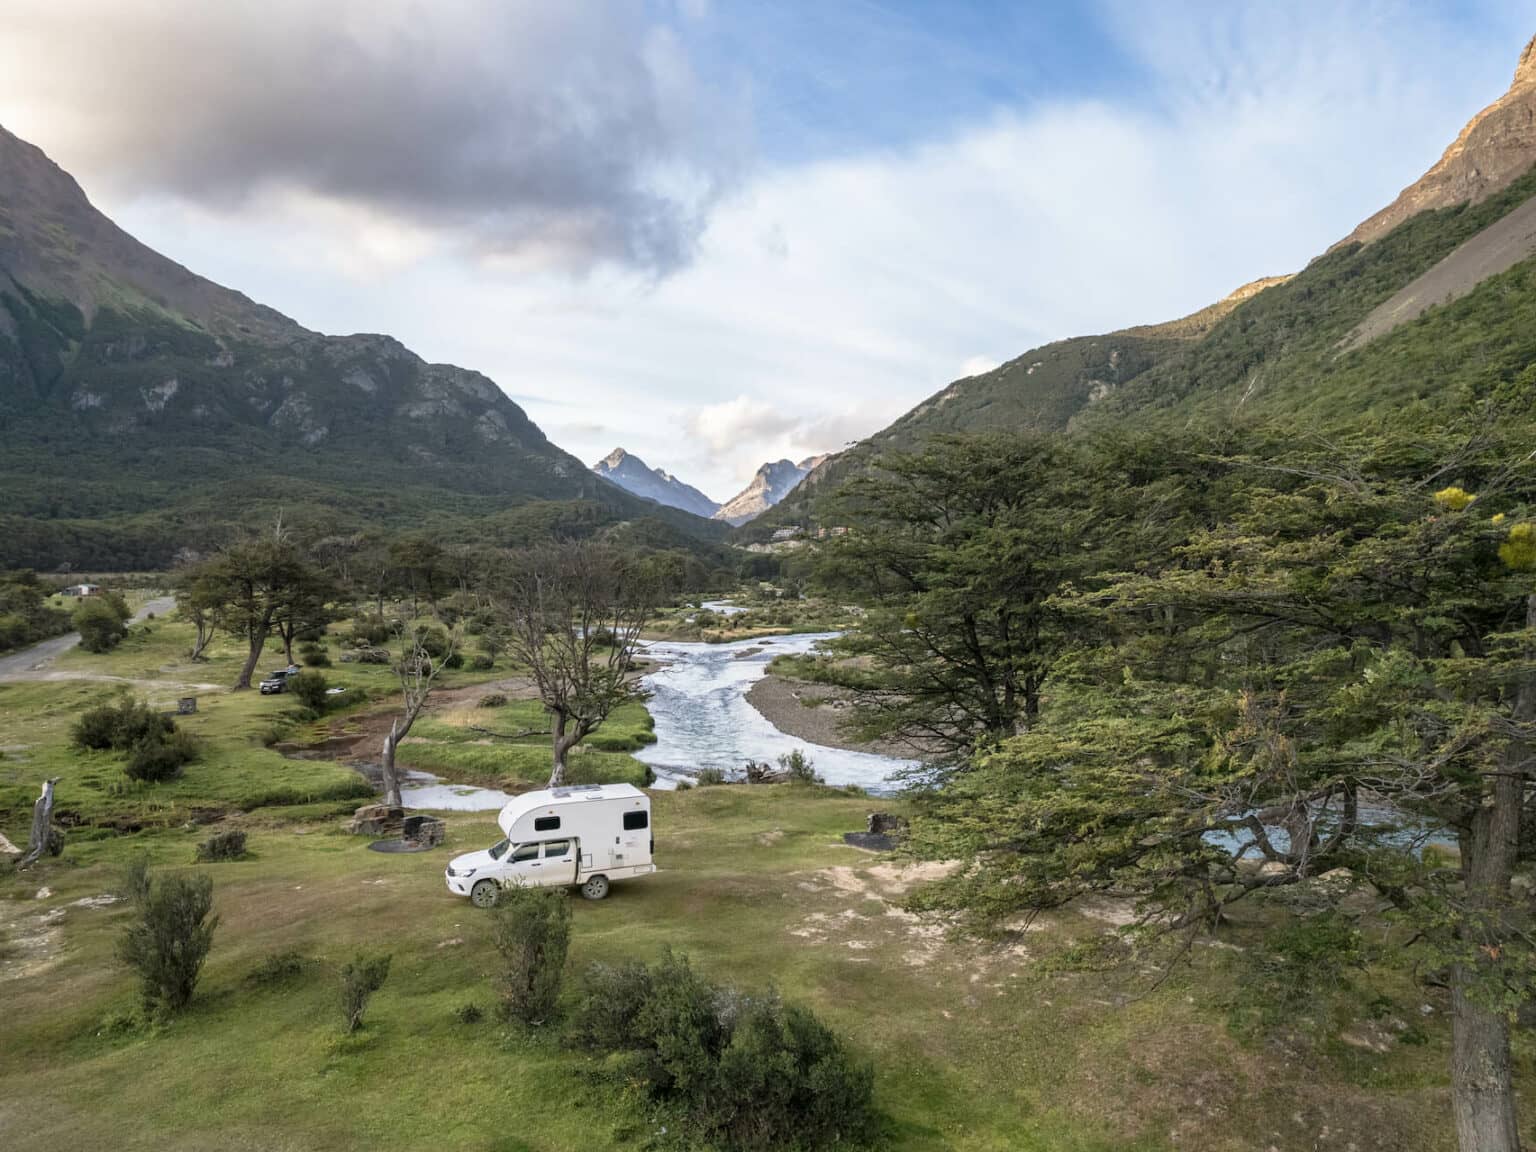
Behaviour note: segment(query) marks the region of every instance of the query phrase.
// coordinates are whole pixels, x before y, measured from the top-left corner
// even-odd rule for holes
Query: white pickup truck
[[[502,886],[578,886],[584,897],[598,901],[607,895],[612,882],[654,873],[650,797],[630,784],[613,785],[579,785],[524,793],[507,802],[497,820],[506,837],[490,848],[455,857],[444,872],[449,891],[469,898],[476,907],[492,907]]]

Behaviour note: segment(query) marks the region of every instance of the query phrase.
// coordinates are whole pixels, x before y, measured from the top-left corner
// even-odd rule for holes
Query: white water
[[[513,797],[501,791],[445,782],[428,772],[407,771],[402,782],[401,793],[402,805],[409,809],[422,809],[446,811],[498,811]]]
[[[874,754],[837,749],[800,740],[777,729],[745,699],[748,689],[766,673],[767,664],[778,654],[809,652],[836,633],[822,633],[775,637],[718,644],[659,641],[645,645],[644,656],[663,665],[641,681],[653,693],[647,705],[654,719],[657,741],[635,755],[653,767],[661,781],[672,783],[707,766],[738,774],[748,760],[773,762],[797,748],[813,760],[817,771],[829,784],[855,784],[879,791],[888,786],[894,775],[915,762]]]

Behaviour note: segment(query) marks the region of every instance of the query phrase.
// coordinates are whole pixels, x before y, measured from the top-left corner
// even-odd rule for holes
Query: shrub
[[[81,647],[88,652],[97,653],[107,652],[118,644],[126,634],[124,619],[106,598],[91,598],[83,601],[73,612],[72,621],[74,628],[81,634]]]
[[[442,659],[448,654],[450,642],[447,632],[443,628],[430,626],[418,629],[416,636],[417,647],[434,661]]]
[[[121,898],[134,907],[142,906],[148,897],[151,885],[149,856],[141,851],[130,858],[123,868],[118,894]]]
[[[353,626],[353,637],[369,646],[387,645],[393,639],[394,630],[382,616],[372,616],[355,620]]]
[[[353,1034],[363,1026],[363,1017],[372,994],[382,987],[388,976],[392,958],[390,954],[367,955],[359,953],[354,959],[343,967],[341,974],[341,1005],[345,1021],[346,1033]]]
[[[504,693],[496,692],[491,692],[481,697],[477,702],[477,706],[483,708],[493,708],[505,706],[508,702],[508,698]]]
[[[125,698],[115,705],[102,705],[83,713],[72,729],[71,738],[75,745],[85,749],[126,751],[146,741],[165,736],[176,730],[172,719],[150,709],[147,705]]]
[[[246,831],[238,829],[229,829],[215,834],[197,846],[196,861],[203,862],[213,862],[235,860],[244,856],[246,852]]]
[[[488,654],[484,653],[477,653],[470,659],[470,666],[473,670],[482,671],[490,670],[494,668],[494,658]]]
[[[555,1016],[570,939],[571,910],[564,888],[513,888],[502,889],[492,915],[492,938],[502,962],[498,980],[502,1017],[539,1025]]]
[[[706,766],[697,770],[693,778],[694,784],[700,787],[722,785],[729,782],[723,769],[711,766]]]
[[[798,783],[815,784],[823,784],[825,780],[815,771],[814,762],[799,749],[795,749],[788,753],[778,757],[778,764],[790,781]]]
[[[304,665],[311,667],[329,667],[331,663],[327,648],[323,645],[311,643],[300,646],[300,658]]]
[[[642,1083],[651,1099],[677,1108],[687,1126],[706,1142],[742,1150],[815,1146],[862,1138],[871,1128],[873,1069],[847,1052],[840,1039],[807,1008],[782,1002],[774,993],[755,997],[710,982],[692,970],[686,958],[669,954],[655,967],[594,965],[586,975],[571,1033],[574,1043],[591,1050],[628,1055],[623,1074]]]
[[[1265,948],[1245,955],[1229,1017],[1231,1024],[1240,1032],[1255,1028],[1263,1030],[1293,1022],[1302,1014],[1325,1015],[1327,1004],[1352,987],[1351,973],[1364,967],[1367,958],[1359,928],[1346,916],[1332,909],[1321,914],[1294,918],[1269,934]]]
[[[460,1005],[454,1012],[454,1017],[459,1023],[468,1025],[477,1023],[482,1019],[484,1014],[479,1005],[471,1002]]]
[[[464,658],[461,653],[455,651],[447,655],[443,661],[443,667],[450,670],[456,670],[462,668],[464,664]]]
[[[306,670],[288,678],[286,687],[304,706],[315,712],[324,712],[328,702],[327,691],[329,686],[326,677],[318,671]]]
[[[312,961],[296,950],[288,950],[269,952],[251,971],[246,978],[248,983],[259,987],[270,986],[285,983],[302,974],[310,965]]]
[[[169,732],[152,734],[134,745],[124,766],[124,770],[130,779],[152,783],[166,781],[179,776],[184,765],[195,760],[199,753],[197,741],[189,734],[172,726]]]
[[[142,1004],[147,1016],[167,1017],[181,1010],[191,1000],[219,918],[212,914],[212,882],[205,874],[176,874],[149,880],[146,892],[120,942],[118,952],[120,959],[139,974]]]

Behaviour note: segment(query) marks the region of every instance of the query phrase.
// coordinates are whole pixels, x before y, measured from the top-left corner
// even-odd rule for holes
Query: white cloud
[[[374,259],[361,282],[328,269],[307,243],[284,244],[284,219],[266,207],[235,221],[147,199],[110,204],[132,228],[173,256],[327,331],[390,331],[430,358],[454,361],[489,373],[565,446],[589,462],[619,444],[720,498],[730,495],[764,459],[807,455],[873,432],[953,379],[1055,339],[1185,315],[1257,276],[1298,269],[1429,166],[1467,118],[1507,86],[1521,42],[1474,29],[1456,34],[1402,6],[1299,4],[1117,7],[1114,25],[1153,82],[1132,97],[1001,110],[953,135],[909,148],[768,171],[714,211],[690,265],[661,282],[603,267],[576,282],[535,266],[512,271],[439,249],[404,267]]]

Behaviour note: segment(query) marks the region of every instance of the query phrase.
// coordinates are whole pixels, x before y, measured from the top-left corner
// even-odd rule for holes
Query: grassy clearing
[[[548,719],[537,701],[517,700],[495,708],[468,706],[436,712],[417,722],[409,739],[399,748],[398,759],[403,765],[433,773],[451,781],[512,790],[542,785],[549,775],[551,759]],[[607,722],[570,756],[568,767],[570,783],[649,783],[648,769],[628,754],[655,740],[651,718],[642,704],[630,704],[616,710]],[[484,730],[503,734],[492,738]],[[524,733],[513,740],[503,736]]]
[[[657,1128],[601,1082],[596,1065],[543,1034],[454,1018],[466,1002],[490,1009],[493,956],[484,917],[444,891],[439,873],[449,854],[488,844],[498,834],[489,816],[451,816],[448,851],[396,858],[369,852],[330,821],[298,822],[274,811],[249,820],[250,859],[209,866],[222,924],[193,1010],[160,1032],[115,1031],[104,1023],[133,1008],[133,983],[110,958],[125,912],[75,904],[110,891],[123,860],[143,849],[163,867],[189,867],[200,832],[170,829],[78,845],[28,878],[0,880],[0,921],[13,939],[55,933],[41,960],[28,951],[24,974],[7,980],[0,1069],[0,1124],[9,1148],[364,1148],[386,1141],[460,1149],[566,1150],[650,1147]],[[840,832],[861,826],[868,801],[827,790],[776,786],[704,789],[655,797],[659,875],[617,887],[608,902],[576,904],[572,971],[593,960],[656,959],[667,946],[687,951],[710,977],[779,990],[811,1005],[876,1062],[878,1103],[889,1120],[881,1148],[939,1150],[1313,1147],[1325,1129],[1339,1148],[1449,1148],[1443,1085],[1446,1035],[1434,1016],[1426,1043],[1378,1053],[1345,1045],[1307,1048],[1238,1043],[1223,1022],[1234,951],[1201,948],[1195,967],[1158,986],[1136,972],[1081,972],[1041,961],[1108,929],[1101,919],[1069,915],[1003,945],[952,942],[892,904],[907,876],[840,843]],[[395,965],[358,1038],[342,1038],[336,971],[358,948],[393,951]],[[307,958],[301,972],[272,984],[249,979],[269,954],[289,949]]]

